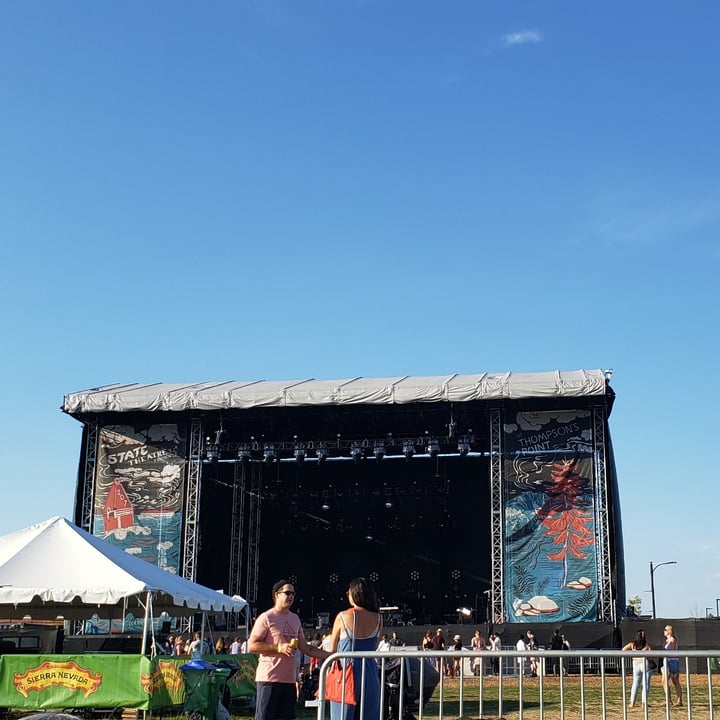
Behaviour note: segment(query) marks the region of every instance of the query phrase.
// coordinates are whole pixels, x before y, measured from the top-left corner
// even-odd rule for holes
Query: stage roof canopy
[[[72,415],[79,415],[111,412],[220,410],[261,408],[354,405],[396,405],[416,403],[516,400],[531,398],[563,398],[613,395],[608,384],[609,374],[602,370],[555,371],[530,373],[493,373],[435,376],[402,376],[386,378],[368,378],[360,377],[335,380],[255,381],[235,381],[194,383],[116,384],[68,394],[64,397],[63,411]]]

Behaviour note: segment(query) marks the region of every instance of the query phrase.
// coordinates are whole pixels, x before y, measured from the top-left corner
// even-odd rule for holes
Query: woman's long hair
[[[647,642],[644,630],[639,630],[636,635],[636,637],[633,643],[634,650],[640,650],[647,646]]]
[[[359,577],[351,580],[348,587],[348,591],[351,599],[356,606],[371,611],[379,613],[380,609],[378,598],[373,584],[363,577]]]

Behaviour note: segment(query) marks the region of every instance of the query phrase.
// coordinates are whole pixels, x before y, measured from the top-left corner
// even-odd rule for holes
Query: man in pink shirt
[[[295,598],[295,590],[293,584],[285,580],[280,580],[273,585],[273,607],[259,615],[253,627],[248,642],[248,652],[260,654],[256,674],[256,720],[295,720],[297,697],[295,652],[299,651],[308,656],[324,659],[330,654],[320,648],[313,647],[306,642],[299,617],[290,610]]]

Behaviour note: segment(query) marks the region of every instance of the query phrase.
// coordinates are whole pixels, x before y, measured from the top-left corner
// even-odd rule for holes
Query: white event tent
[[[45,521],[0,537],[0,616],[7,618],[85,618],[96,612],[111,618],[122,618],[126,613],[134,610],[136,615],[144,614],[146,631],[154,612],[166,611],[174,615],[188,615],[200,612],[243,612],[248,602],[237,596],[232,597],[170,573],[126,552],[110,543],[83,530],[64,518],[54,517]]]

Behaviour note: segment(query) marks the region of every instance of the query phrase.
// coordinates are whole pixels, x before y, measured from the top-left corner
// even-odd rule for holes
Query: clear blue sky
[[[623,505],[628,595],[640,595],[649,610],[649,562],[678,561],[655,574],[658,615],[702,617],[720,596],[718,440],[718,271],[720,267],[719,6],[716,2],[509,2],[505,0],[289,0],[62,2],[26,0],[0,5],[0,238],[3,410],[0,421],[3,485],[0,532],[9,532],[57,514],[72,517],[82,426],[59,411],[64,393],[116,382],[276,379],[612,368],[617,400],[611,420]]]

